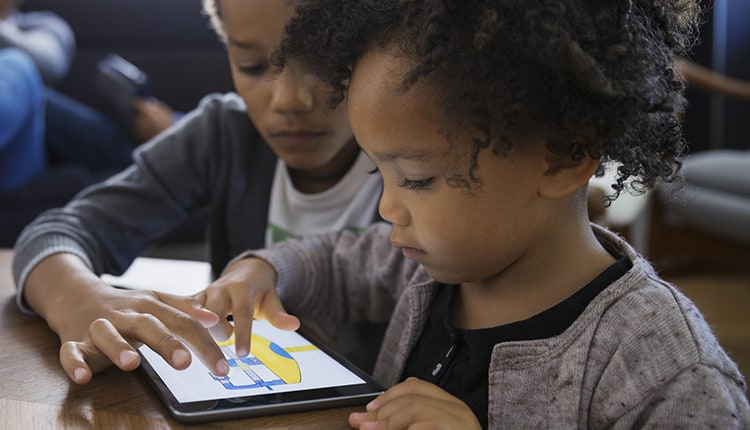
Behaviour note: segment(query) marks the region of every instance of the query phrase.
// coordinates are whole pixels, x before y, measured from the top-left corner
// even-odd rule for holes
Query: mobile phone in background
[[[144,71],[117,54],[110,54],[98,62],[94,75],[93,82],[94,90],[107,111],[119,125],[129,132],[133,128],[133,99],[137,97],[142,98],[151,97],[151,93],[148,76]]]

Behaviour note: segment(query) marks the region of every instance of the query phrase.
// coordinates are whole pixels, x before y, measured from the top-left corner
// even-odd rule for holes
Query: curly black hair
[[[670,181],[676,179],[686,149],[681,126],[684,82],[675,71],[674,61],[677,55],[685,55],[695,41],[701,12],[697,0],[298,0],[297,14],[287,24],[285,36],[273,60],[279,67],[290,61],[304,65],[332,87],[332,106],[344,100],[353,65],[373,44],[386,45],[395,44],[414,67],[403,77],[404,89],[425,78],[436,90],[446,111],[458,121],[468,121],[485,139],[475,139],[471,171],[476,167],[476,155],[488,145],[497,155],[504,155],[528,133],[544,130],[549,151],[577,158],[587,155],[605,162],[616,161],[619,165],[613,200],[626,187],[637,193],[653,187],[658,180]]]

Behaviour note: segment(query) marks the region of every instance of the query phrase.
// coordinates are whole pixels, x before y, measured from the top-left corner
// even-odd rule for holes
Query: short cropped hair
[[[210,18],[209,19],[211,26],[223,42],[226,42],[227,38],[226,31],[225,33],[219,2],[219,0],[203,0],[203,13]]]
[[[696,0],[299,0],[296,16],[287,24],[285,37],[273,60],[279,67],[292,60],[305,66],[332,87],[332,106],[344,99],[353,64],[373,45],[396,45],[411,68],[401,81],[405,90],[422,78],[428,81],[441,99],[445,112],[461,124],[470,124],[485,138],[475,139],[471,169],[465,177],[476,181],[472,174],[478,152],[489,146],[495,154],[504,155],[525,136],[543,130],[549,151],[578,158],[588,155],[603,162],[616,161],[620,164],[613,200],[628,184],[637,192],[653,187],[658,180],[674,180],[686,150],[681,121],[685,105],[683,79],[675,72],[675,57],[686,53],[696,40],[701,11]]]

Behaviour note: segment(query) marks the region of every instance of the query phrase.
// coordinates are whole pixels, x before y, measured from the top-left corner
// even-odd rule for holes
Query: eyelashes
[[[428,178],[419,180],[412,180],[405,178],[399,183],[399,187],[415,191],[421,191],[427,189],[434,183],[435,177]],[[380,174],[379,169],[375,168],[367,173],[371,174]]]
[[[414,180],[404,179],[399,186],[410,190],[419,191],[427,189],[434,182],[434,178],[428,178],[421,180]]]
[[[252,76],[256,77],[265,75],[268,69],[267,65],[263,64],[257,64],[253,65],[247,65],[237,66],[237,69],[243,74],[248,76]]]

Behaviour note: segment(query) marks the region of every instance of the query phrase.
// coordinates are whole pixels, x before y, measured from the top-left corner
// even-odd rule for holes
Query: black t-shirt
[[[433,302],[431,314],[419,339],[406,364],[402,379],[412,376],[436,384],[454,396],[461,399],[470,407],[481,423],[483,428],[487,428],[488,371],[494,346],[501,342],[531,340],[549,338],[561,334],[579,317],[586,307],[597,295],[631,268],[633,264],[628,258],[621,258],[584,287],[562,302],[528,319],[497,327],[473,330],[459,330],[450,324],[450,304],[457,286],[445,285],[438,290]]]

